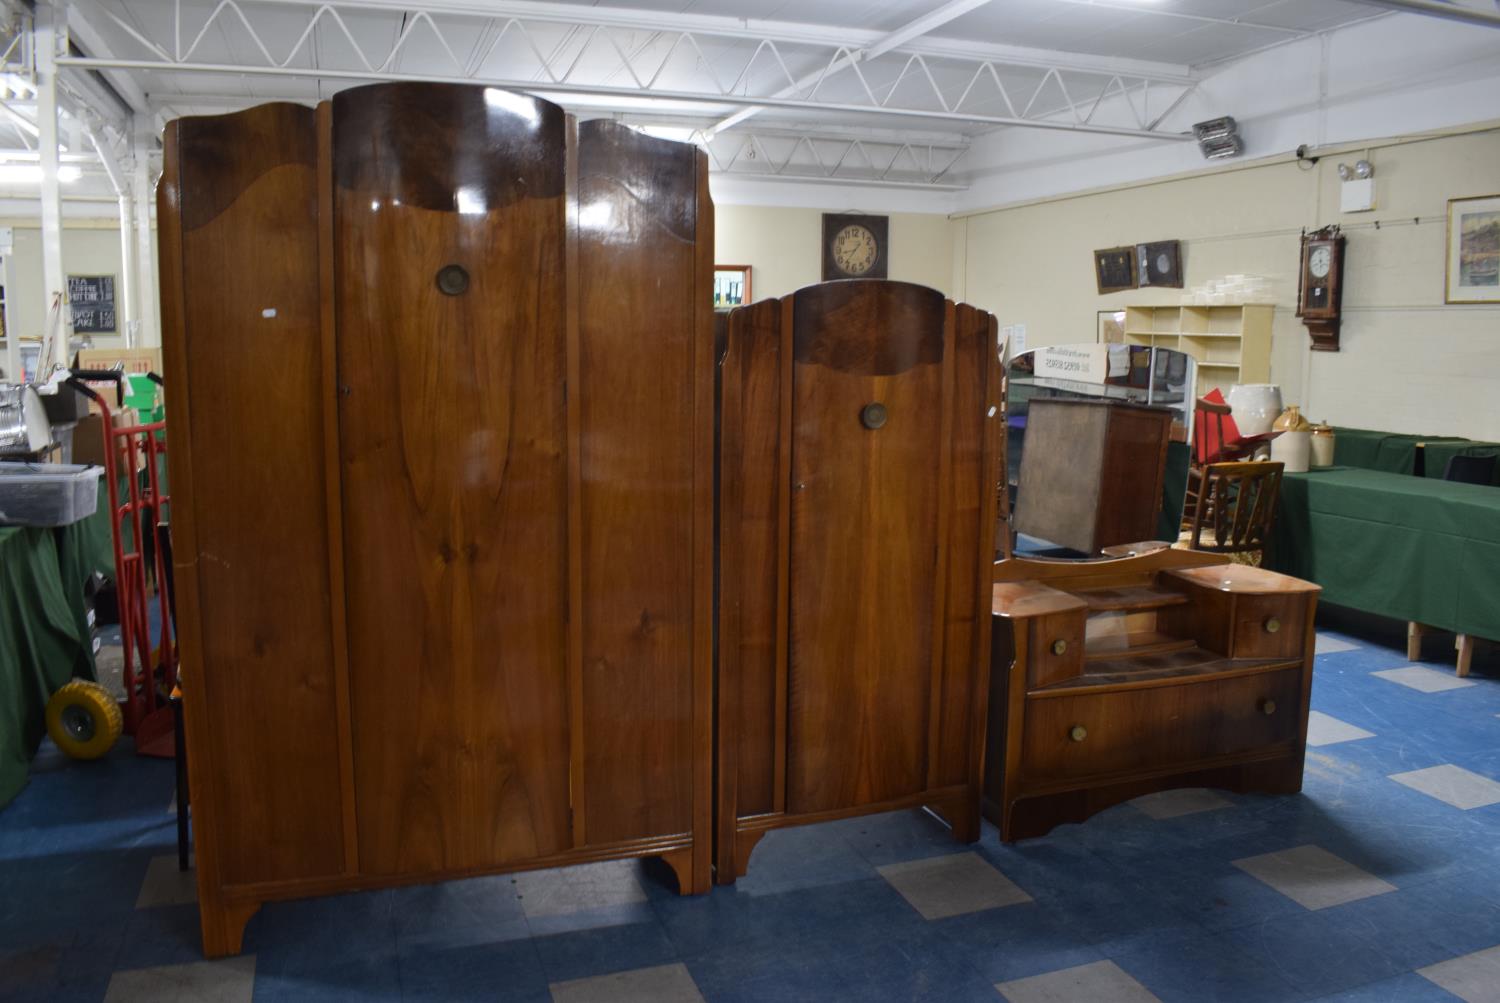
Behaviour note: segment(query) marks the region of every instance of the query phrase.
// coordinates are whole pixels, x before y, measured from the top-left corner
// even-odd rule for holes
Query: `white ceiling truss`
[[[705,148],[712,170],[720,173],[815,182],[925,188],[931,190],[962,190],[965,185],[943,180],[968,149],[967,142],[903,141],[802,133],[741,130],[725,133],[696,129],[684,138]]]
[[[1198,79],[1183,65],[922,37],[918,32],[943,22],[929,14],[894,32],[554,3],[483,3],[478,0],[362,0],[341,4],[302,0],[219,0],[211,6],[90,0],[70,8],[69,24],[90,34],[87,55],[60,55],[58,66],[135,76],[154,102],[216,77],[292,100],[317,100],[331,88],[378,80],[430,80],[479,83],[525,90],[569,104],[618,114],[653,106],[699,117],[699,137],[724,172],[787,178],[893,182],[949,189],[939,180],[967,144],[967,136],[998,127],[1020,127],[1112,135],[1171,142],[1192,137],[1163,127],[1164,118],[1195,88]],[[841,150],[819,142],[816,126],[827,122],[948,131],[946,146],[840,140]],[[733,128],[757,112],[768,129],[778,117],[812,120],[813,135],[780,155],[761,129]],[[965,11],[982,5],[974,0],[958,0],[944,7]],[[269,98],[246,93],[244,106]],[[736,137],[727,147],[709,140]]]

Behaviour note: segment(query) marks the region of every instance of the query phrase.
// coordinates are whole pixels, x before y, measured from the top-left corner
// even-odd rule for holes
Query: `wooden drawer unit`
[[[1050,696],[1028,700],[1024,725],[1022,778],[1044,784],[1185,765],[1295,741],[1300,723],[1301,677],[1300,667],[1237,677],[1070,696]]]
[[[1030,673],[1027,685],[1034,688],[1045,686],[1079,676],[1083,667],[1085,644],[1085,616],[1083,611],[1070,611],[1033,618],[1029,624],[1028,636]]]
[[[1044,834],[1060,823],[1081,821],[1102,809],[1156,791],[1186,787],[1220,787],[1241,792],[1290,793],[1301,789],[1312,666],[1317,586],[1256,568],[1226,564],[1219,555],[1163,548],[1122,558],[1077,562],[1010,559],[994,565],[991,680],[985,748],[983,811],[1007,841]]]

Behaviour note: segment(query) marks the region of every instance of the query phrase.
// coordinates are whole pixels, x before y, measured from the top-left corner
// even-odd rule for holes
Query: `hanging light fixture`
[[[1243,152],[1243,142],[1237,131],[1237,123],[1232,116],[1223,116],[1194,124],[1193,133],[1199,144],[1201,152],[1206,159],[1222,159],[1237,156]]]

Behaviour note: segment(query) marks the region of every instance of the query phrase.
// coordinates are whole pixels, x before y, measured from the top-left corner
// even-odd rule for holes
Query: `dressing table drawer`
[[[1296,657],[1303,649],[1308,601],[1304,595],[1270,595],[1254,596],[1242,595],[1236,597],[1234,605],[1231,658],[1269,658]]]
[[[1103,693],[1031,698],[1026,704],[1021,775],[1026,782],[1039,784],[1191,764],[1195,761],[1243,753],[1298,740],[1301,723],[1301,669],[1288,669],[1218,680],[1132,688]]]

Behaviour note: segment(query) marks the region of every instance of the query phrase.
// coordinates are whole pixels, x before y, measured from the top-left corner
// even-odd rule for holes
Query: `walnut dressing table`
[[[1011,559],[995,564],[991,676],[983,811],[1007,841],[1038,835],[1144,793],[1183,787],[1219,787],[1241,792],[1290,793],[1301,789],[1314,649],[1315,585],[1257,568],[1229,564],[1217,555],[1163,548],[1118,559],[1081,562]]]

